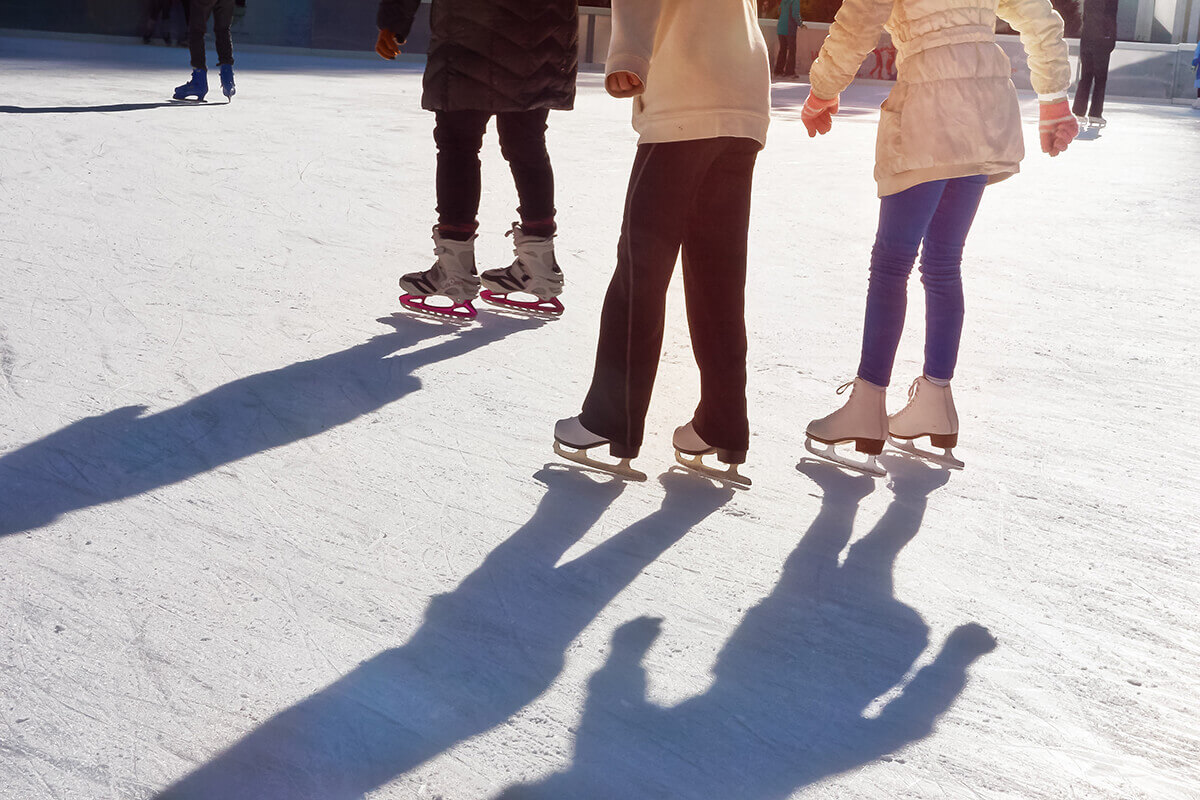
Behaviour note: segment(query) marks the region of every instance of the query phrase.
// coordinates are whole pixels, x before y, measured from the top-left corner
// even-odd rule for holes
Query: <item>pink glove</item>
[[[1040,103],[1040,116],[1039,129],[1042,151],[1053,157],[1066,150],[1070,142],[1078,135],[1079,129],[1078,121],[1073,114],[1066,99],[1057,101]]]
[[[839,100],[837,96],[832,99],[823,99],[818,97],[810,91],[802,110],[801,117],[810,137],[814,137],[819,133],[823,135],[831,130],[832,123],[831,116],[837,113],[839,108]]]

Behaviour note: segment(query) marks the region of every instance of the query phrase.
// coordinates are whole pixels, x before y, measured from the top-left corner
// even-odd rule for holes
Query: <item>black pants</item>
[[[775,66],[775,74],[779,76],[796,76],[797,40],[797,32],[787,35],[779,35],[779,49]]]
[[[189,43],[192,67],[196,69],[207,70],[204,39],[209,17],[212,16],[215,41],[219,65],[232,65],[234,61],[230,28],[232,23],[235,5],[234,0],[183,0],[191,4],[189,24]]]
[[[492,113],[483,111],[437,111],[434,135],[437,151],[436,189],[439,225],[452,232],[472,233],[476,225],[481,193],[480,161],[479,155],[485,130]],[[547,108],[521,112],[503,112],[495,114],[501,150],[511,169],[520,203],[518,212],[527,231],[539,235],[552,233],[554,226],[554,178],[545,138],[548,116]]]
[[[711,446],[736,452],[748,450],[749,438],[745,390],[747,344],[744,313],[744,297],[752,174],[760,144],[751,139],[723,138],[640,145],[635,159],[626,200],[616,268],[603,305],[594,375],[580,418],[585,428],[612,441],[611,453],[619,457],[635,457],[643,441],[645,416],[649,405],[662,345],[667,288],[681,247],[687,315],[693,350],[701,376],[701,398],[692,420],[697,433]]]
[[[1102,117],[1106,86],[1111,50],[1103,49],[1083,48],[1080,52],[1081,71],[1072,110],[1076,116]],[[1088,105],[1089,93],[1091,96],[1090,111]]]

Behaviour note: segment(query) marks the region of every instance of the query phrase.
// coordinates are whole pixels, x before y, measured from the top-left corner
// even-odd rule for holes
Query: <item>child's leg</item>
[[[907,282],[920,245],[940,200],[946,181],[933,181],[912,187],[902,192],[882,198],[877,236],[872,253],[862,346],[858,377],[877,386],[886,387],[890,382],[893,363],[905,320]]]
[[[477,227],[477,216],[481,194],[481,182],[479,154],[490,113],[481,111],[437,111],[434,135],[437,150],[436,188],[439,233],[447,238],[462,241],[470,239]]]
[[[594,375],[579,420],[589,431],[611,440],[610,452],[617,457],[635,457],[643,440],[645,415],[648,408],[662,344],[667,287],[684,237],[688,212],[696,201],[699,185],[715,155],[713,139],[640,145],[633,165],[618,248],[617,266],[604,301]]]
[[[503,155],[510,165],[520,203],[518,210],[523,230],[530,235],[542,237],[551,235],[555,232],[554,179],[550,158],[546,148],[545,134],[547,129],[548,108],[529,111],[497,114],[497,130]]]
[[[231,28],[234,12],[234,0],[216,0],[213,13],[214,25],[214,36],[216,49],[218,57],[218,65],[232,65],[234,61],[232,45]]]
[[[693,418],[695,432],[710,446],[742,453],[750,446],[746,404],[746,360],[747,346],[744,303],[752,173],[760,144],[750,139],[722,138],[724,149],[705,176],[683,240],[683,277],[692,347],[701,375],[700,401]]]
[[[952,379],[961,337],[964,307],[961,274],[963,248],[987,182],[986,176],[978,175],[948,181],[923,242],[920,267],[926,300],[926,330],[924,374],[928,377],[948,381]]]

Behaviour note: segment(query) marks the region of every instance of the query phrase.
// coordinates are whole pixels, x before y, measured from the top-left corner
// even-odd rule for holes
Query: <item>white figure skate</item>
[[[965,464],[954,456],[951,450],[957,443],[959,424],[950,387],[934,384],[921,375],[910,386],[908,403],[903,409],[888,418],[889,440],[893,446],[908,453],[952,469],[962,469]],[[944,452],[938,453],[918,448],[912,440],[929,436],[931,446],[941,448]]]
[[[858,378],[839,387],[837,393],[842,394],[847,388],[852,387],[851,396],[842,408],[823,418],[811,421],[807,428],[806,449],[814,455],[845,467],[879,477],[885,476],[886,472],[875,458],[882,452],[888,433],[888,424],[886,410],[886,389]],[[857,460],[836,451],[836,444],[854,442],[856,451],[866,456],[865,460]],[[826,447],[817,447],[818,442]]]
[[[557,421],[555,427],[553,448],[555,453],[570,461],[607,472],[630,480],[639,481],[647,480],[646,474],[633,468],[630,463],[633,456],[625,457],[614,455],[619,461],[615,463],[601,461],[591,456],[589,451],[600,446],[609,445],[611,455],[612,443],[608,439],[593,433],[583,426],[577,416]]]
[[[730,451],[711,446],[696,433],[692,421],[674,430],[673,443],[677,462],[688,469],[718,480],[727,481],[749,487],[753,481],[738,472],[738,465],[745,462],[746,451]],[[724,470],[704,463],[703,455],[715,454],[718,461],[726,465]]]

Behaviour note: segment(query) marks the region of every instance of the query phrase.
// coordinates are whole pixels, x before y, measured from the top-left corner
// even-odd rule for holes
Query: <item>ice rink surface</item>
[[[598,74],[582,74],[576,111],[551,114],[567,314],[547,322],[483,311],[470,327],[399,315],[397,275],[432,263],[433,116],[419,108],[421,64],[253,52],[238,55],[238,96],[197,106],[166,103],[189,73],[183,49],[9,37],[0,41],[0,796],[3,800],[641,798],[733,800],[927,798],[1164,800],[1200,797],[1200,456],[1200,297],[1200,111],[1110,100],[1107,128],[1053,160],[1037,152],[1035,98],[1022,95],[1029,154],[1020,175],[988,189],[966,250],[967,326],[955,385],[966,470],[951,474],[890,454],[888,480],[850,476],[804,459],[803,426],[841,403],[833,389],[853,376],[877,205],[871,173],[881,84],[851,88],[830,135],[810,141],[798,118],[807,85],[776,84],[770,143],[759,159],[750,246],[751,490],[738,492],[671,468],[670,430],[689,419],[698,393],[678,279],[672,288],[666,344],[639,466],[651,480],[628,485],[568,468],[550,452],[553,420],[578,412],[591,372],[600,304],[613,264],[625,186],[635,147],[627,103],[606,97]],[[478,259],[481,268],[509,263],[516,192],[489,131]],[[916,278],[889,407],[898,409],[920,368],[922,305]]]

